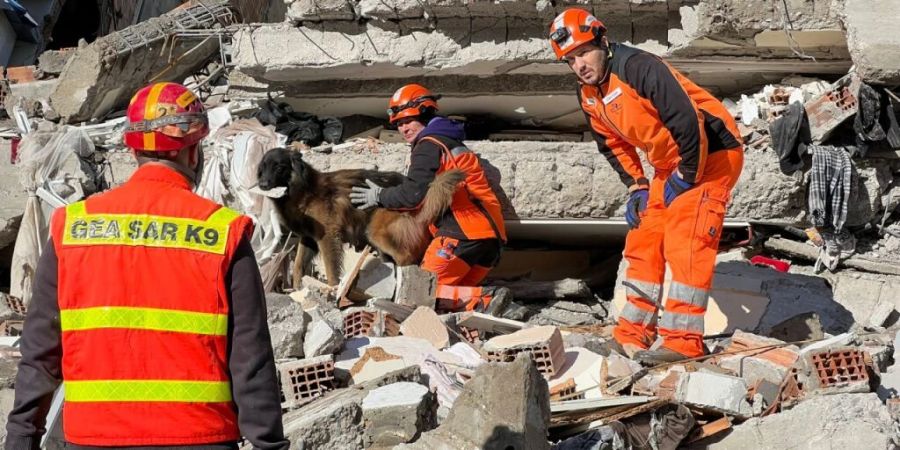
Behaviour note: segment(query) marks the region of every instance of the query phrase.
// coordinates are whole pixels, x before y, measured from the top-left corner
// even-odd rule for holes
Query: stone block
[[[703,409],[707,409],[739,417],[749,417],[752,413],[752,408],[746,398],[748,387],[746,382],[740,378],[705,372],[690,372],[681,376],[680,381],[675,393],[675,400],[684,403]]]
[[[395,266],[391,263],[384,261],[380,258],[370,255],[361,268],[355,285],[355,289],[364,293],[371,298],[393,298],[397,285],[397,279],[395,273]]]
[[[295,302],[287,295],[270,293],[266,297],[269,331],[271,337],[275,359],[296,358],[302,358],[304,354],[304,336],[307,331],[307,318],[301,306]]]
[[[436,405],[433,395],[426,386],[417,383],[407,382],[399,382],[371,390],[363,400],[362,407],[365,430],[365,448],[389,446],[416,441],[422,432],[428,431],[436,426]]]
[[[394,294],[394,301],[399,304],[414,307],[423,306],[434,309],[435,304],[435,296],[437,284],[436,278],[434,274],[421,269],[417,266],[404,266],[397,269],[397,277],[396,290]]]
[[[891,439],[895,435],[893,421],[887,408],[875,394],[840,394],[812,397],[787,410],[761,418],[754,418],[734,427],[731,432],[716,442],[712,442],[704,447],[710,450],[748,450],[771,449],[815,450],[828,449],[887,449],[895,447]]]
[[[478,368],[454,403],[447,417],[437,429],[424,434],[416,443],[397,446],[395,450],[432,450],[474,448],[510,448],[526,450],[545,450],[551,448],[546,440],[550,416],[549,393],[546,383],[529,357],[522,353],[511,363],[501,363],[485,364]],[[499,380],[515,380],[515,382],[503,382]]]
[[[65,48],[58,50],[49,50],[42,52],[38,59],[38,67],[43,74],[55,75],[59,75],[63,70],[66,64],[73,55],[76,49],[77,48]]]
[[[900,5],[894,0],[847,0],[843,9],[843,20],[847,33],[847,43],[851,57],[862,80],[871,84],[900,85],[900,38],[894,33],[884,31],[897,26],[897,16],[886,12],[896,11]]]
[[[777,384],[780,384],[789,369],[766,359],[749,356],[735,355],[721,357],[718,362],[719,367],[729,370],[745,380],[748,385],[752,385],[762,380]]]
[[[528,353],[538,369],[545,377],[549,378],[560,372],[565,362],[565,349],[563,345],[562,338],[558,328],[551,326],[538,327],[525,329],[511,334],[498,336],[486,342],[482,348],[488,353],[488,360],[492,362],[511,362],[521,353]]]
[[[344,341],[344,336],[340,328],[333,323],[333,320],[329,320],[320,308],[315,308],[309,311],[311,321],[303,343],[304,354],[308,358],[325,355],[333,354],[339,351]]]
[[[435,348],[440,349],[446,348],[450,343],[450,338],[447,328],[432,308],[420,306],[400,325],[400,333],[406,336],[421,338],[430,342]]]

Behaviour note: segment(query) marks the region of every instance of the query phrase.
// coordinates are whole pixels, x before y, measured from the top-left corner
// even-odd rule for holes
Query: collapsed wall
[[[509,220],[547,218],[579,219],[622,218],[628,193],[618,176],[593,143],[504,142],[472,141],[466,143],[482,158],[486,173],[503,205],[504,217]],[[733,203],[728,212],[729,219],[773,223],[795,224],[802,220],[806,202],[805,188],[801,176],[784,176],[778,169],[777,155],[770,151],[747,151],[744,170],[735,189]],[[361,144],[329,153],[305,152],[304,157],[312,166],[321,171],[357,168],[390,171],[403,171],[409,155],[409,146],[404,144],[380,144],[376,148]]]
[[[133,93],[150,82],[181,81],[203,67],[219,48],[219,37],[213,29],[220,24],[229,25],[233,19],[227,0],[215,0],[181,8],[98,39],[89,45],[78,48],[61,73],[56,87],[50,97],[51,106],[67,124],[101,118],[109,113],[125,106]]]
[[[843,2],[828,0],[788,0],[786,14],[781,3],[762,0],[648,1],[629,0],[558,2],[536,1],[482,1],[444,0],[436,2],[363,0],[299,0],[290,2],[286,23],[254,25],[243,29],[234,35],[234,73],[230,80],[233,97],[263,98],[267,92],[286,98],[297,110],[322,115],[360,114],[383,117],[385,99],[404,82],[420,81],[443,95],[445,112],[466,114],[483,113],[524,124],[560,128],[583,128],[583,118],[575,108],[575,81],[566,65],[556,62],[546,39],[549,23],[555,15],[572,5],[589,9],[606,23],[611,40],[627,43],[668,58],[672,64],[701,85],[721,96],[777,81],[790,74],[840,75],[849,70],[851,60],[839,14]]]

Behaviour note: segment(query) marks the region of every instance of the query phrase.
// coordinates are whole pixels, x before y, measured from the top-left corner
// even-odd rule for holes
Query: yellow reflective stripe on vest
[[[205,220],[163,216],[146,214],[87,214],[84,201],[67,205],[66,210],[66,220],[62,238],[62,245],[122,245],[188,249],[224,255],[230,223],[238,217],[239,213],[223,206]]]
[[[95,307],[76,309],[64,309],[60,311],[61,331],[78,331],[109,328],[139,329],[223,336],[228,333],[227,315],[221,314],[203,313],[164,309],[125,307]]]
[[[228,402],[232,400],[230,382],[151,380],[100,380],[96,381],[64,381],[65,401],[70,402],[170,402],[205,403]]]

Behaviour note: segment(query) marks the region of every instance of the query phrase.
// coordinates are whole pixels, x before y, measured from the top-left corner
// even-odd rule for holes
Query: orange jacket
[[[432,120],[414,144],[406,180],[400,185],[384,189],[379,197],[379,202],[383,207],[391,209],[414,209],[419,207],[431,182],[436,175],[450,169],[461,169],[466,175],[464,186],[456,190],[449,210],[431,228],[432,234],[464,240],[490,239],[497,238],[506,242],[506,233],[500,203],[489,183],[477,155],[462,143],[462,125],[441,117]],[[440,125],[446,128],[444,132],[431,132]],[[455,131],[458,135],[454,137],[447,136]]]
[[[92,446],[132,446],[187,445],[237,441],[240,437],[228,369],[229,304],[224,280],[238,242],[252,231],[251,219],[193,194],[184,178],[165,166],[145,165],[121,187],[55,211],[51,224],[52,241],[58,258],[58,298],[62,336],[62,371],[65,388],[64,431],[67,442]]]
[[[619,44],[611,44],[606,77],[601,85],[581,85],[578,94],[581,106],[590,124],[601,152],[608,159],[623,181],[631,190],[648,185],[636,148],[644,149],[653,168],[665,170],[678,169],[687,182],[696,183],[702,179],[707,158],[711,152],[741,147],[742,141],[736,123],[720,101],[685,77],[658,57],[646,52]]]

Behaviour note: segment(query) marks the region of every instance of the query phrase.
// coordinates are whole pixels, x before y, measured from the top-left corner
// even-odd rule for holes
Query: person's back
[[[137,152],[139,168],[123,186],[56,210],[51,221],[51,241],[43,251],[23,335],[23,357],[16,383],[16,403],[8,422],[7,448],[33,448],[40,438],[50,396],[61,381],[64,386],[64,438],[73,447],[193,446],[203,448],[235,448],[243,434],[256,448],[288,448],[282,432],[280,404],[261,280],[249,240],[252,229],[251,219],[190,192],[200,165],[199,140],[208,133],[202,106],[183,86],[163,82],[138,92],[130,108],[126,143]]]

